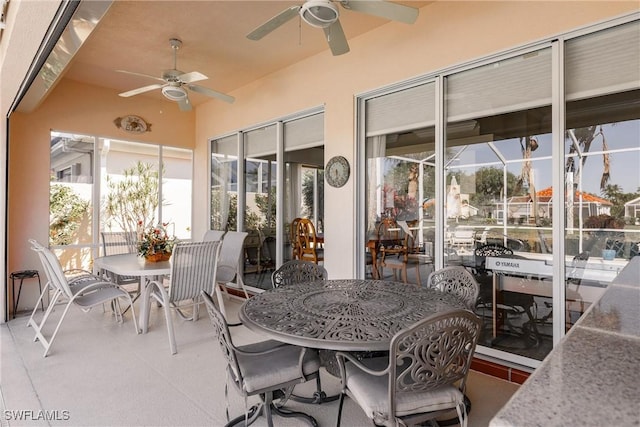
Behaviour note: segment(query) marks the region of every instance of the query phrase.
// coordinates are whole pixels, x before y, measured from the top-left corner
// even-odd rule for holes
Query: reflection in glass
[[[551,51],[547,49],[502,60],[496,63],[455,74],[446,78],[447,118],[444,159],[445,181],[445,233],[443,253],[445,265],[461,265],[473,272],[480,286],[480,295],[476,311],[486,323],[479,345],[540,360],[552,349],[552,331],[540,328],[536,317],[541,310],[537,300],[552,296],[552,280],[542,281],[545,259],[551,257],[547,240],[551,235],[551,199],[549,195],[552,186],[551,103]],[[510,261],[494,261],[504,257]]]
[[[93,241],[92,225],[94,220],[94,204],[93,195],[94,171],[94,138],[86,135],[80,135],[51,132],[50,157],[49,240],[48,244],[52,247],[61,246],[67,247],[72,246],[79,248],[73,251],[65,250],[61,251],[61,261],[66,268],[85,268],[89,266],[91,252],[81,248],[91,248]]]

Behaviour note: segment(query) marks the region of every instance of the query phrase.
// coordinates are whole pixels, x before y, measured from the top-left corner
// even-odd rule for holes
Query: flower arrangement
[[[141,230],[138,234],[138,242],[137,246],[139,255],[144,257],[149,261],[161,261],[168,260],[177,241],[176,236],[170,236],[167,230],[168,223],[159,224],[152,227],[142,228],[142,222],[137,223]]]

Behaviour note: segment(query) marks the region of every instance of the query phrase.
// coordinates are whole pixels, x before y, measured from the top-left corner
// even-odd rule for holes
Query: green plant
[[[49,204],[50,214],[50,235],[49,240],[51,245],[68,245],[77,240],[77,232],[90,207],[90,202],[81,198],[71,187],[65,185],[55,184],[50,185],[50,200]]]
[[[110,229],[112,221],[125,231],[136,231],[140,220],[144,227],[151,227],[156,221],[156,213],[160,203],[159,194],[159,174],[152,164],[138,161],[136,165],[123,171],[122,179],[117,180],[110,176],[106,177],[108,193],[105,200],[104,209],[107,219],[107,224]]]

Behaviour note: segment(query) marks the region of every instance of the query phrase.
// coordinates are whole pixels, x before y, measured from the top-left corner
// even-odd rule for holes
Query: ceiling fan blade
[[[181,82],[186,83],[190,83],[194,82],[208,79],[208,77],[203,74],[196,71],[193,72],[185,73],[178,76]]]
[[[400,4],[388,2],[383,0],[370,0],[366,1],[350,0],[344,0],[339,3],[346,9],[368,14],[391,20],[403,22],[409,24],[413,24],[417,19],[419,11],[418,9]]]
[[[192,107],[188,97],[185,97],[185,98],[179,101],[178,100],[179,109],[182,111],[191,111],[192,109]]]
[[[339,20],[336,20],[333,24],[326,28],[324,30],[328,43],[333,55],[336,56],[341,55],[347,53],[350,49],[343,30]]]
[[[114,70],[117,72],[133,75],[139,76],[142,77],[149,78],[163,82],[165,81],[162,78],[150,75],[134,72],[123,70]]]
[[[266,22],[255,29],[247,35],[247,38],[251,40],[259,40],[293,18],[298,15],[301,6],[293,6],[286,9]]]
[[[210,97],[217,98],[229,103],[233,103],[235,100],[235,98],[231,96],[225,94],[202,86],[194,85],[187,85],[187,88],[197,93],[205,95]]]
[[[119,96],[124,97],[129,97],[156,89],[162,88],[165,84],[154,84],[152,85],[146,86],[135,89],[125,92],[119,94]]]

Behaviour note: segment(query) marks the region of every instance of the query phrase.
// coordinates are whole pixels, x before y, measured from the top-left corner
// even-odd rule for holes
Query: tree
[[[474,191],[469,195],[469,203],[474,206],[480,208],[486,206],[493,210],[493,206],[496,201],[500,201],[503,194],[505,194],[503,173],[502,169],[491,167],[482,167],[477,170],[473,176],[475,183]],[[516,186],[517,176],[510,172],[507,172],[507,185],[506,194],[510,195],[514,194],[514,190]],[[465,183],[467,178],[463,176],[461,178],[461,188],[464,189],[466,187]]]
[[[624,205],[627,202],[636,198],[640,196],[639,192],[633,193],[623,193],[622,189],[619,185],[615,184],[608,184],[602,191],[603,196],[607,198],[613,205],[611,209],[611,216],[619,219],[623,219],[625,214]]]
[[[314,178],[315,174],[311,173],[308,173],[303,175],[302,190],[303,206],[306,211],[310,213],[314,212]],[[318,172],[318,184],[319,204],[318,209],[320,218],[323,218],[324,208],[324,171],[320,170]]]
[[[107,225],[110,229],[114,223],[124,231],[135,232],[141,227],[145,229],[156,225],[156,213],[160,202],[159,195],[159,174],[152,164],[138,161],[135,166],[124,170],[122,179],[116,181],[111,175],[106,178],[108,192],[104,204],[104,210],[107,220]]]
[[[81,198],[71,187],[64,185],[54,184],[50,186],[50,236],[49,240],[51,245],[68,245],[78,240],[76,234],[81,224],[83,218],[86,218],[88,210],[90,206],[90,202]]]
[[[574,183],[579,183],[581,175],[588,156],[583,156],[579,157],[580,161],[580,167],[578,168],[575,162],[575,157],[571,156],[579,151],[582,153],[588,153],[592,144],[598,136],[602,137],[603,172],[601,178],[600,187],[603,191],[610,179],[610,166],[609,149],[602,127],[595,126],[573,129],[567,131],[570,146],[569,151],[569,155],[566,160],[565,171],[575,173]]]
[[[261,214],[261,218],[257,218],[261,227],[275,229],[276,225],[276,187],[270,187],[268,194],[255,194],[255,202]]]

